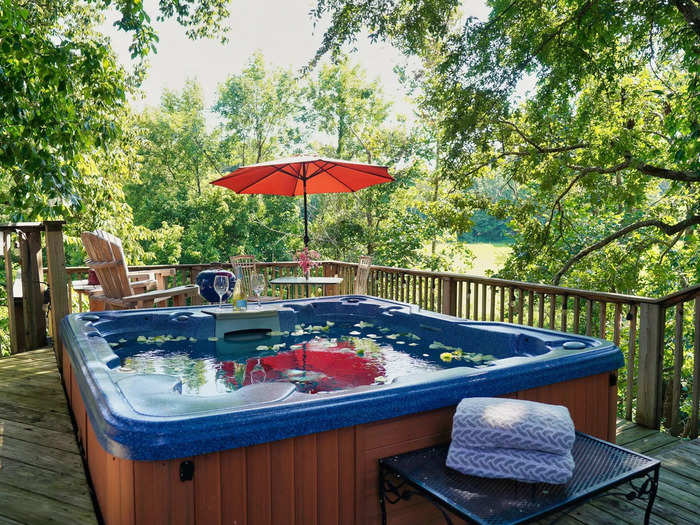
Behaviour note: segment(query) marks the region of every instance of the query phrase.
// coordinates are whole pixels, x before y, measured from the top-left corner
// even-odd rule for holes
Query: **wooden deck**
[[[95,512],[62,386],[51,349],[40,349],[0,360],[0,524],[98,524]]]
[[[697,525],[700,521],[700,440],[689,441],[673,437],[668,434],[645,428],[624,420],[618,420],[617,431],[617,444],[662,461],[659,486],[650,523],[662,525]],[[604,494],[560,517],[557,523],[564,525],[601,525],[642,524],[646,502],[638,500],[630,503],[620,496]]]
[[[0,360],[0,525],[58,523],[97,524],[91,497],[52,350],[42,349]],[[656,524],[698,524],[700,514],[700,442],[683,440],[621,420],[618,424],[618,444],[662,460],[660,484],[652,520]],[[618,496],[603,495],[561,517],[557,523],[573,525],[641,523],[644,512],[643,502],[628,502]]]

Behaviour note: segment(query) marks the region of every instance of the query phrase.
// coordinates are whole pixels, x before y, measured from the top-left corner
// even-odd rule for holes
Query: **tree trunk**
[[[674,4],[686,20],[691,28],[695,31],[698,36],[700,36],[700,3],[696,0],[674,0]]]
[[[345,134],[345,120],[344,115],[340,115],[339,119],[338,128],[338,132],[337,145],[336,154],[337,158],[342,159],[342,145]]]
[[[434,175],[433,182],[434,187],[433,196],[433,202],[437,202],[439,194],[439,174],[438,176],[439,168],[439,143],[440,142],[436,141],[436,152],[435,150],[436,158],[436,162]],[[435,257],[437,245],[437,239],[438,238],[434,237],[431,244],[431,255]]]

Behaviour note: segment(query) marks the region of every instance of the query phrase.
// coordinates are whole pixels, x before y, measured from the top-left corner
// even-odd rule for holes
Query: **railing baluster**
[[[698,416],[700,397],[700,295],[696,295],[694,309],[694,346],[693,357],[694,361],[693,366],[693,384],[691,413],[688,437],[692,440],[698,438]]]
[[[621,319],[622,303],[615,303],[614,319],[613,336],[613,341],[615,345],[619,347],[620,343],[621,335]]]
[[[630,321],[629,335],[626,365],[626,381],[625,404],[625,418],[630,421],[632,420],[632,404],[634,391],[635,350],[637,333],[637,305],[630,305],[630,311],[629,315]]]
[[[481,296],[481,320],[486,321],[487,317],[487,287],[486,283],[482,283]]]
[[[505,286],[502,285],[500,288],[500,322],[504,322],[505,318]]]
[[[542,328],[544,327],[545,311],[545,296],[542,292],[537,294],[538,300],[538,327]]]
[[[509,286],[508,291],[508,322],[513,324],[514,320],[514,311],[515,293],[513,288]]]
[[[471,281],[466,280],[464,283],[466,288],[465,309],[465,313],[464,317],[468,319],[471,318],[471,291],[472,285]]]
[[[607,312],[607,303],[603,301],[600,301],[600,338],[604,339],[606,338]]]
[[[533,327],[534,323],[534,297],[535,297],[534,293],[531,289],[528,293],[528,325]]]
[[[473,297],[474,306],[473,315],[473,319],[477,321],[479,320],[479,284],[478,282],[474,282]]]
[[[457,287],[456,312],[457,317],[462,317],[463,308],[462,305],[463,296],[462,298],[463,286],[463,281],[455,281],[455,286]]]
[[[489,320],[494,322],[495,318],[496,295],[496,288],[493,284],[490,287],[491,294],[490,295],[490,311]]]
[[[591,299],[586,299],[586,328],[585,335],[590,336],[592,335],[593,309],[593,304]]]
[[[569,298],[566,294],[562,296],[561,324],[561,331],[565,332],[567,331],[568,311],[568,304]]]
[[[518,289],[517,298],[517,308],[518,324],[524,324],[524,301],[525,291],[521,289]]]
[[[551,294],[550,301],[549,324],[549,329],[554,329],[555,327],[556,310],[557,296],[556,294]]]
[[[684,303],[680,303],[676,305],[675,316],[675,331],[673,361],[673,376],[672,389],[671,411],[670,432],[674,435],[679,435],[681,430],[679,418],[680,408],[681,378],[681,374],[683,362],[683,327],[684,307]]]
[[[575,333],[579,333],[580,323],[580,298],[574,295],[573,299],[574,303],[573,318],[573,324],[572,331]]]

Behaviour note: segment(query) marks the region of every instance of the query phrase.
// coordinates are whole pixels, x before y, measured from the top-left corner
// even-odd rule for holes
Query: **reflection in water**
[[[323,326],[297,325],[294,331],[272,333],[262,341],[242,342],[203,340],[168,335],[147,337],[139,336],[111,344],[121,359],[123,371],[168,374],[178,377],[182,383],[182,394],[211,395],[229,392],[254,383],[281,381],[293,383],[299,391],[309,393],[340,390],[365,385],[382,385],[404,375],[456,366],[487,366],[494,357],[463,353],[461,349],[449,347],[435,341],[429,344],[413,333],[392,333],[389,328],[375,326],[369,323],[328,323]],[[450,349],[451,360],[444,359],[445,349]]]

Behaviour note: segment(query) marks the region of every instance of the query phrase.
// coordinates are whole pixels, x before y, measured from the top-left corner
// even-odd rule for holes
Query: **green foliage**
[[[142,0],[57,0],[50,2],[36,2],[28,0],[0,0],[0,179],[0,199],[7,207],[5,214],[13,220],[62,217],[71,218],[85,212],[89,175],[81,170],[92,163],[91,156],[111,155],[112,146],[121,139],[123,116],[127,93],[135,86],[136,78],[130,78],[117,63],[106,38],[93,29],[106,9],[115,9],[121,17],[115,25],[133,34],[132,56],[142,59],[155,45],[157,38]],[[221,33],[221,22],[227,13],[225,0],[162,0],[159,5],[161,19],[175,17],[191,37],[208,36]]]
[[[694,236],[677,224],[688,218],[691,227],[700,222],[696,181],[700,181],[700,131],[699,36],[691,14],[683,13],[674,4],[651,1],[617,1],[583,2],[576,0],[551,2],[492,0],[489,20],[468,19],[458,24],[454,2],[420,2],[412,17],[402,22],[403,3],[351,2],[319,0],[315,14],[332,18],[320,52],[339,49],[363,28],[421,58],[425,67],[413,80],[421,90],[419,110],[439,124],[435,135],[441,146],[441,171],[459,191],[471,193],[477,204],[492,215],[509,222],[517,245],[502,275],[528,280],[561,280],[570,285],[640,293],[661,278],[666,291],[697,280],[696,264],[664,273],[657,262],[689,260],[682,252],[694,249]],[[480,192],[474,182],[484,179],[506,180],[510,190],[500,198]],[[522,102],[517,99],[519,84],[526,74],[538,79],[534,92]],[[576,255],[603,238],[602,255]],[[661,221],[654,227],[643,223],[617,238],[615,232],[643,220]]]
[[[700,281],[697,226],[700,222],[700,12],[696,1],[616,0],[585,1],[581,0],[491,0],[489,20],[459,19],[456,2],[419,1],[409,17],[402,18],[412,2],[358,2],[343,0],[318,0],[314,15],[331,19],[318,55],[339,50],[363,29],[422,59],[423,67],[411,80],[421,89],[420,110],[439,126],[435,136],[440,146],[440,174],[449,179],[454,191],[470,194],[480,209],[508,224],[516,244],[500,276],[529,281],[549,281],[575,287],[660,296]],[[484,190],[482,181],[502,181],[505,190],[501,196]],[[537,80],[533,92],[522,97],[523,80]],[[683,383],[690,381],[689,359],[684,365]],[[673,339],[673,323],[667,323],[667,342]],[[664,362],[669,366],[671,357],[669,343]],[[681,401],[687,414],[687,389]],[[622,326],[623,342],[629,327]]]
[[[116,64],[114,57],[104,38],[92,30],[96,17],[89,9],[64,1],[45,8],[40,4],[0,0],[0,171],[0,198],[9,209],[12,220],[33,219],[39,217],[55,217],[80,210],[82,183],[80,165],[94,152],[104,152],[109,144],[118,137],[118,122],[128,85],[125,74]]]
[[[223,118],[228,136],[225,146],[232,157],[232,162],[237,165],[257,163],[277,157],[282,151],[291,152],[301,140],[299,128],[294,121],[299,112],[299,92],[298,85],[290,71],[279,70],[271,71],[266,70],[262,54],[258,52],[253,55],[245,69],[241,73],[230,76],[219,90],[219,99],[214,108]]]

